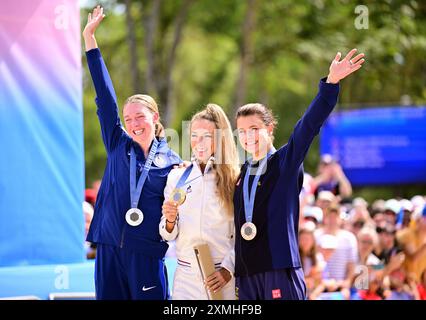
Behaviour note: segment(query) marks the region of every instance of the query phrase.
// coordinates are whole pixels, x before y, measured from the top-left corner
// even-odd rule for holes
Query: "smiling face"
[[[196,119],[191,124],[191,144],[192,152],[198,161],[202,163],[206,163],[210,157],[214,154],[215,149],[214,136],[215,130],[216,128],[214,123],[208,120],[204,119]]]
[[[272,145],[271,137],[273,129],[273,125],[271,124],[267,126],[258,115],[251,115],[247,116],[241,116],[237,118],[237,125],[239,140],[241,145],[244,149],[246,151],[253,156],[254,159],[260,158],[266,155],[267,152]]]
[[[140,144],[143,147],[150,144],[155,134],[155,123],[158,121],[159,117],[158,113],[154,113],[146,107],[140,103],[130,103],[125,105],[123,110],[123,114],[126,130],[133,140]]]

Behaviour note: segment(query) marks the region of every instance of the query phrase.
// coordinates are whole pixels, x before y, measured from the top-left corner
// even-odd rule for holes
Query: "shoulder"
[[[176,168],[171,170],[168,175],[167,181],[168,185],[170,183],[177,183],[178,180],[182,175],[185,170],[185,168]]]
[[[165,138],[158,138],[159,143],[158,150],[157,152],[159,157],[167,158],[166,159],[169,166],[178,164],[182,162],[182,161],[178,154],[175,152],[169,147]]]
[[[182,160],[179,155],[175,152],[173,150],[169,149],[167,154],[169,158],[169,159],[173,165],[178,164],[182,162]]]

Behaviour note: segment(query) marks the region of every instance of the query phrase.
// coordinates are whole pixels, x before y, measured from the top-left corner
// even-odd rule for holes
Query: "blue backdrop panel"
[[[81,262],[84,258],[84,231],[82,207],[84,184],[84,154],[83,143],[81,54],[79,9],[77,0],[16,0],[0,2],[0,135],[0,266]]]
[[[90,293],[94,294],[95,290],[94,279],[94,261],[89,261],[83,263],[51,265],[23,266],[19,267],[6,267],[0,268],[0,298],[6,298],[28,296],[35,296],[41,299],[48,299],[50,293],[56,293],[62,294],[71,293]],[[173,282],[177,261],[175,257],[166,257],[165,262],[167,267],[168,279],[171,291],[173,288]]]
[[[333,113],[322,130],[320,139],[321,153],[329,153],[338,158],[342,165],[344,170],[353,185],[377,185],[419,183],[426,183],[426,107],[389,107],[387,108],[377,108],[347,111]]]

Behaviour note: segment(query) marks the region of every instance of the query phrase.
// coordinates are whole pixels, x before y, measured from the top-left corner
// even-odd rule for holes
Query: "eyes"
[[[250,136],[257,135],[259,131],[261,129],[257,127],[253,127],[246,130],[242,129],[238,129],[238,134],[240,137],[244,137],[246,134]]]
[[[194,132],[192,132],[191,135],[191,139],[199,139],[197,138],[201,137],[206,140],[206,139],[210,139],[209,140],[213,138],[213,135],[211,133],[199,134],[198,134]]]
[[[141,114],[139,116],[138,114],[135,118],[136,120],[141,121],[145,120],[146,116],[145,118],[145,115]],[[126,124],[131,122],[132,120],[132,118],[125,118],[125,122]]]

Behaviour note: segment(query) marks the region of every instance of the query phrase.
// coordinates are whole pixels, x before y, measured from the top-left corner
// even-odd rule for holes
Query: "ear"
[[[274,125],[273,124],[269,124],[267,127],[267,131],[269,136],[272,136],[273,134],[274,129]]]
[[[154,113],[153,114],[153,123],[156,124],[159,120],[159,114],[160,113],[156,112]]]

